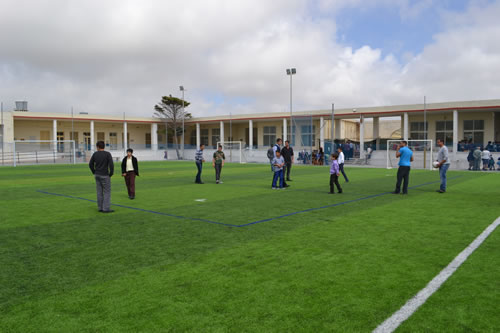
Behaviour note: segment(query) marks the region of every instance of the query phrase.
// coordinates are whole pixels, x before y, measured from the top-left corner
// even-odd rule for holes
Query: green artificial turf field
[[[66,166],[59,165],[0,168],[0,332],[70,332],[185,331],[208,332],[368,332],[374,329],[421,289],[500,215],[498,200],[500,173],[449,172],[448,193],[436,194],[439,178],[437,171],[412,170],[409,196],[387,194],[394,188],[396,170],[347,168],[351,183],[342,183],[344,194],[328,195],[329,171],[327,167],[294,167],[289,190],[270,190],[271,174],[268,165],[226,165],[222,173],[223,184],[215,185],[213,168],[205,164],[203,185],[194,184],[196,168],[193,162],[142,162],[137,180],[135,200],[128,200],[123,179],[117,174],[112,179],[113,214],[98,213],[95,201],[95,184],[86,165]],[[437,292],[399,328],[399,332],[498,332],[500,327],[500,231],[498,228]]]

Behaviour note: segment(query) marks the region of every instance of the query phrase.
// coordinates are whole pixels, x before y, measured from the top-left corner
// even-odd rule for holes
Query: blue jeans
[[[196,162],[196,164],[198,171],[197,173],[195,182],[197,183],[201,183],[202,164],[201,162]]]
[[[444,164],[440,167],[439,171],[441,184],[440,185],[440,190],[445,191],[446,191],[446,182],[447,184],[446,174],[450,165],[451,164]]]
[[[274,173],[272,185],[273,188],[277,187],[276,184],[279,177],[280,183],[279,187],[282,188],[283,188],[284,176],[283,170],[278,170],[280,171],[275,171]]]

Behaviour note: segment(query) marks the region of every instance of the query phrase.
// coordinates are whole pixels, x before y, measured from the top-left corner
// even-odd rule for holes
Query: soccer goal
[[[54,164],[58,163],[75,164],[77,157],[74,140],[62,140],[58,141],[48,140],[15,140],[11,145],[10,152],[8,157],[11,161],[13,166],[22,165],[45,164]]]
[[[433,170],[432,162],[433,160],[433,140],[407,140],[408,146],[413,152],[413,157],[412,168]],[[398,167],[398,159],[396,156],[396,152],[399,145],[402,140],[387,140],[387,169],[390,169]]]
[[[242,141],[226,141],[224,142],[217,142],[217,147],[222,144],[223,149],[226,159],[227,162],[234,162],[242,164],[247,163],[247,161],[246,156],[244,150],[245,149]]]

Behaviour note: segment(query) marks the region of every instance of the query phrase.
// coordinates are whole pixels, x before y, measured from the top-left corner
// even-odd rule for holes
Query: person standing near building
[[[274,157],[272,163],[274,167],[274,172],[272,184],[272,189],[277,189],[277,181],[279,178],[279,188],[282,189],[284,188],[284,178],[283,169],[284,163],[285,165],[284,159],[281,155],[280,151],[276,151],[276,157]]]
[[[440,184],[440,189],[436,191],[440,193],[445,193],[446,191],[446,187],[447,183],[446,174],[448,170],[450,165],[448,148],[446,147],[444,143],[441,139],[437,139],[437,144],[440,148],[439,153],[438,151],[437,159],[441,183]]]
[[[201,144],[199,148],[199,149],[196,150],[195,157],[195,161],[197,168],[197,173],[195,181],[195,183],[200,184],[204,184],[201,179],[202,167],[202,166],[205,161],[203,157],[203,152],[205,145],[203,144]]]
[[[133,149],[129,148],[127,151],[127,155],[122,161],[121,166],[122,172],[122,176],[124,177],[128,193],[129,199],[135,199],[135,180],[136,176],[139,176],[138,162],[136,157],[133,154]]]
[[[277,157],[276,153],[279,152],[281,157],[282,158],[284,159],[281,153],[282,138],[278,138],[276,141],[276,143],[273,147],[274,157],[275,159]],[[290,187],[290,184],[289,186],[283,178],[283,186],[286,187]],[[272,162],[272,166],[274,167],[274,162]],[[282,169],[283,173],[284,173],[284,170],[283,170]],[[284,166],[283,168],[284,169]]]
[[[482,154],[480,148],[481,147],[476,147],[476,148],[473,153],[474,161],[474,166],[473,170],[476,171],[480,171],[481,160],[481,156]]]
[[[221,172],[223,165],[224,167],[225,159],[225,155],[223,151],[222,152],[222,147],[220,144],[217,151],[213,154],[212,164],[215,169],[216,179],[216,184],[223,183],[220,179]]]
[[[110,209],[111,201],[111,182],[110,180],[114,173],[114,165],[111,154],[103,149],[106,147],[103,141],[99,141],[96,143],[97,151],[92,156],[89,162],[89,167],[92,173],[95,177],[97,196],[97,203],[99,212],[108,213],[114,212],[115,211]]]
[[[349,182],[348,178],[345,173],[344,168],[345,159],[342,147],[339,146],[337,149],[338,158],[337,161],[339,165],[340,172],[341,172],[345,180],[345,182]]]
[[[399,164],[397,175],[397,181],[395,190],[392,194],[400,194],[401,184],[403,181],[403,190],[402,194],[408,194],[409,175],[410,171],[411,163],[413,160],[413,153],[407,146],[407,141],[402,140],[397,148],[396,157],[400,159],[398,164]]]
[[[485,171],[489,170],[488,169],[488,165],[490,157],[490,151],[486,148],[484,148],[481,154],[481,155],[483,166],[482,170]]]
[[[334,152],[331,156],[332,159],[330,171],[330,194],[334,194],[334,185],[336,186],[339,194],[343,192],[338,181],[339,176],[340,174],[340,170],[338,162],[338,158],[339,154]]]
[[[283,157],[285,161],[285,166],[284,175],[286,172],[286,181],[291,181],[290,176],[291,169],[292,165],[294,162],[294,154],[293,149],[289,144],[289,140],[285,140],[285,145],[281,150],[281,154]]]

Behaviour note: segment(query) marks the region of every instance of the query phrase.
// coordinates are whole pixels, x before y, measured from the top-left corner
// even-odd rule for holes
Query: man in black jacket
[[[97,151],[92,156],[89,163],[90,170],[91,170],[95,177],[97,194],[97,201],[99,212],[109,213],[114,211],[110,209],[111,187],[110,179],[114,172],[114,166],[111,153],[103,150],[105,146],[103,141],[98,141],[96,145]]]
[[[129,199],[135,199],[135,176],[139,176],[138,163],[137,158],[131,154],[133,154],[133,149],[129,148],[127,151],[127,156],[123,159],[121,164],[122,174],[125,180],[126,185],[128,192]]]
[[[287,140],[285,141],[285,145],[286,146],[281,149],[281,154],[284,158],[285,162],[285,166],[284,175],[286,172],[286,181],[291,181],[290,176],[290,172],[292,164],[293,164],[294,156],[293,148],[289,145],[289,141]]]

